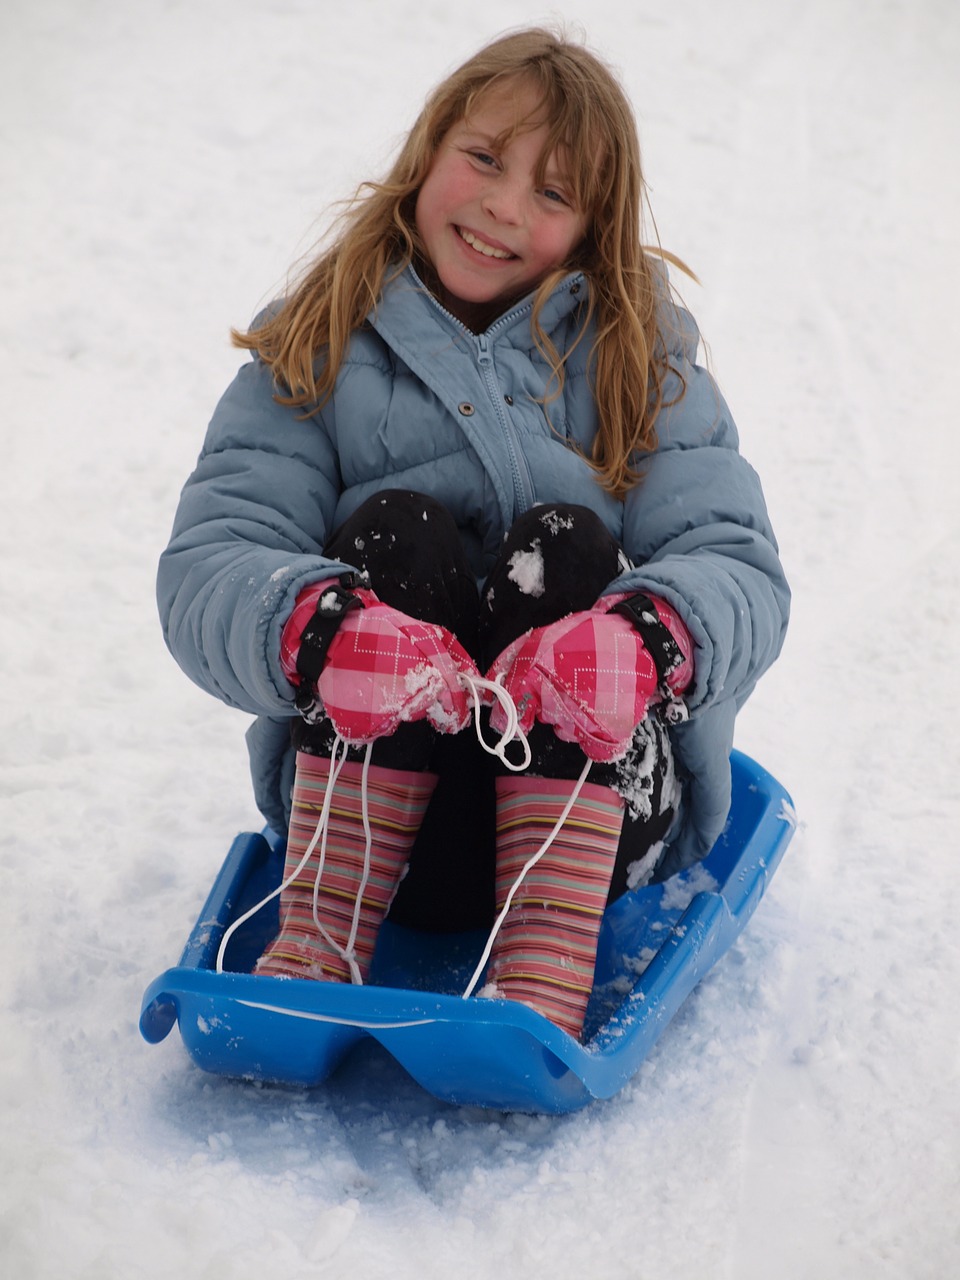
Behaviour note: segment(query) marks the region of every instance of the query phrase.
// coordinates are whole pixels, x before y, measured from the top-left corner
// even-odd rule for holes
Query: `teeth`
[[[475,250],[485,256],[500,259],[511,259],[514,255],[507,251],[495,248],[477,237],[467,230],[462,228],[457,228],[461,238]]]

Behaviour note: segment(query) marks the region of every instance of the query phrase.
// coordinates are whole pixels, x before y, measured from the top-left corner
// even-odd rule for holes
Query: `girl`
[[[484,993],[524,1001],[577,1037],[591,988],[603,907],[626,888],[685,869],[707,853],[727,818],[734,715],[781,647],[789,598],[757,476],[739,455],[732,417],[710,376],[695,363],[699,335],[690,315],[672,302],[661,257],[641,247],[643,185],[634,118],[616,79],[591,53],[544,30],[528,30],[493,41],[432,94],[387,178],[364,189],[336,238],[291,293],[234,340],[254,353],[218,406],[160,565],[158,595],[167,643],[186,673],[221,699],[258,717],[248,735],[256,798],[270,824],[289,833],[280,933],[256,965],[264,976],[363,981],[384,915],[422,928],[459,929],[498,921]]]

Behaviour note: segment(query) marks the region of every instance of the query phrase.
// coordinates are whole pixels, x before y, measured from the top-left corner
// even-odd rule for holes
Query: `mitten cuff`
[[[662,599],[641,593],[636,594],[605,597],[614,601],[610,610],[628,618],[639,634],[656,667],[659,685],[674,694],[682,693],[693,680],[693,642],[685,625],[677,612]]]
[[[349,589],[358,582],[354,574],[345,574],[339,577],[311,584],[298,594],[292,613],[283,627],[280,645],[281,669],[290,683],[298,687],[304,679],[315,684],[323,665],[328,647],[345,612],[361,604],[360,598]]]

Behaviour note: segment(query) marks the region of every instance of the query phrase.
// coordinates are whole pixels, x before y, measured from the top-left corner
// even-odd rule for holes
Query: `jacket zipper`
[[[486,388],[492,404],[505,441],[512,474],[517,516],[526,512],[533,503],[533,485],[526,459],[520,446],[518,435],[503,408],[503,394],[497,379],[492,354],[489,347],[489,337],[499,325],[513,319],[517,315],[516,311],[498,321],[491,329],[476,338],[478,361]]]
[[[527,302],[502,316],[482,335],[476,336],[455,316],[445,308],[420,279],[411,265],[408,269],[436,309],[462,332],[475,340],[479,367],[505,441],[512,474],[517,516],[524,513],[533,505],[534,488],[531,475],[516,432],[503,408],[501,390],[497,381],[492,354],[489,345],[489,336],[512,322],[532,306]]]

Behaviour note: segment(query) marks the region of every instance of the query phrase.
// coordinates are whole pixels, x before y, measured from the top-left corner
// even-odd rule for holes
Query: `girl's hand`
[[[474,663],[452,633],[438,625],[419,621],[381,602],[373,591],[361,588],[345,592],[336,584],[323,584],[316,607],[317,619],[327,614],[335,628],[332,638],[323,638],[322,668],[314,683],[320,706],[316,706],[310,688],[303,685],[303,662],[295,659],[300,670],[301,694],[298,703],[311,720],[323,713],[343,739],[354,743],[369,742],[393,733],[402,722],[426,719],[440,732],[456,733],[467,723],[470,713],[469,695],[460,674],[480,675]],[[285,646],[290,643],[285,630]]]
[[[578,743],[591,759],[608,762],[626,753],[636,728],[654,703],[674,699],[692,680],[692,642],[677,614],[661,601],[620,595],[604,597],[590,610],[576,613],[523,635],[499,656],[488,675],[500,679],[518,707],[521,728],[527,733],[535,719],[552,726],[560,739]],[[490,721],[495,729],[501,730],[502,713],[495,707]],[[639,628],[647,631],[648,644]]]

